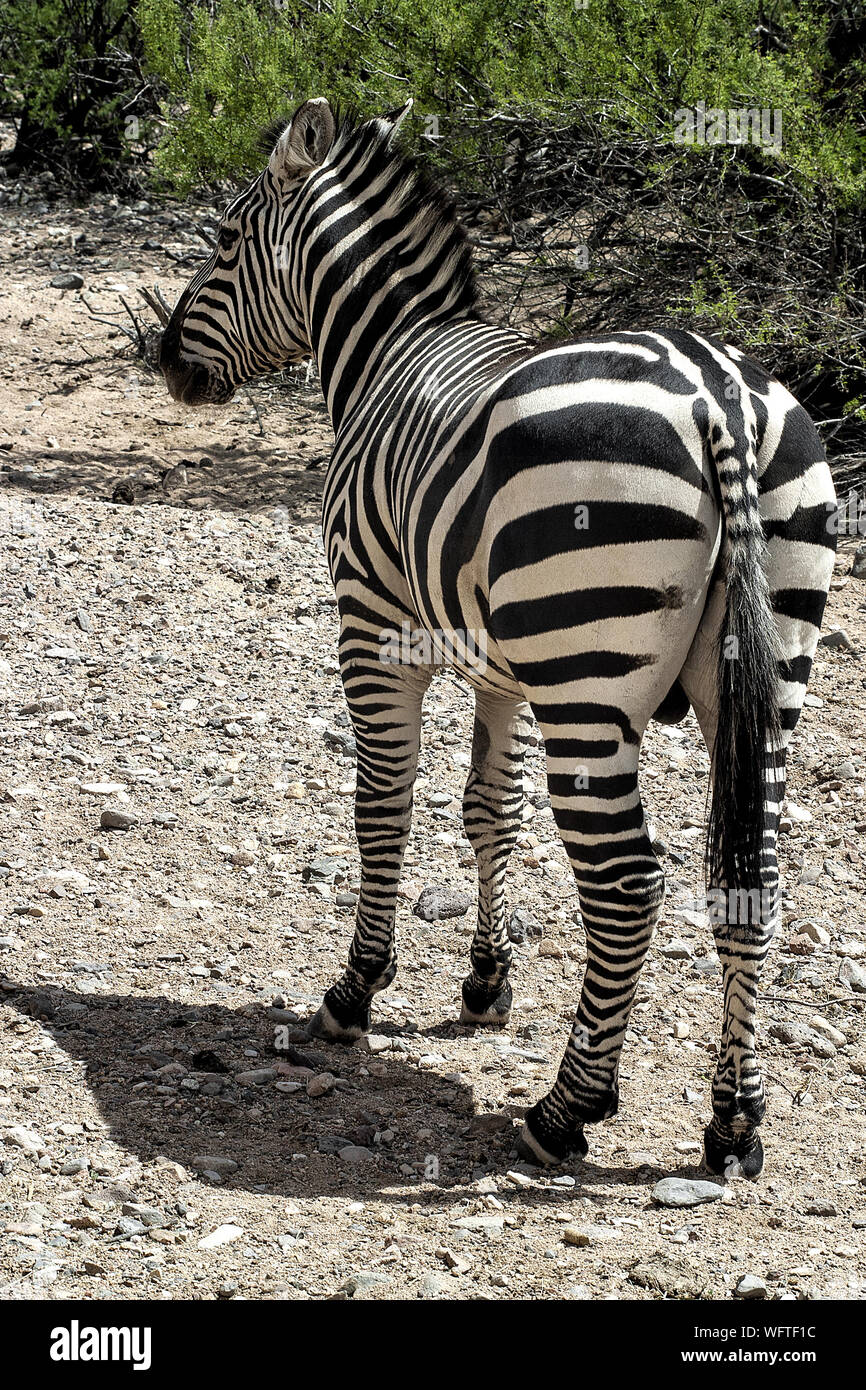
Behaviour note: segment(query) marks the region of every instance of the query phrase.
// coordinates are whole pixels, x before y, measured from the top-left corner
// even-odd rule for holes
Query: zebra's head
[[[316,175],[327,179],[329,159],[338,136],[337,123],[327,99],[318,98],[302,103],[278,139],[265,170],[227,207],[220,224],[216,249],[179,298],[161,340],[159,364],[172,397],[189,405],[227,402],[242,383],[308,358],[311,352],[300,261],[301,230],[315,196],[309,186]],[[412,103],[380,120],[384,132],[394,133]]]

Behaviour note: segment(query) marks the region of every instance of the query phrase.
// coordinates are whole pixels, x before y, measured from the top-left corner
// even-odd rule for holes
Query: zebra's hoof
[[[489,995],[474,988],[467,980],[462,987],[462,1006],[459,1020],[461,1024],[494,1027],[504,1027],[510,1020],[512,1008],[512,989],[507,983],[500,992],[491,1000]]]
[[[711,1124],[706,1129],[704,1135],[704,1156],[705,1166],[713,1174],[730,1178],[734,1177],[757,1178],[763,1170],[764,1153],[760,1136],[754,1131],[750,1134],[720,1136]]]
[[[348,1045],[357,1041],[370,1030],[370,1012],[367,1006],[357,1021],[340,1022],[331,1011],[325,1001],[308,1022],[305,1030],[308,1037]]]
[[[588,1146],[583,1129],[577,1129],[567,1136],[554,1135],[549,1132],[545,1132],[543,1140],[533,1132],[531,1125],[532,1111],[530,1111],[520,1133],[517,1143],[519,1157],[526,1162],[540,1166],[555,1166],[573,1154],[583,1159],[588,1152]]]

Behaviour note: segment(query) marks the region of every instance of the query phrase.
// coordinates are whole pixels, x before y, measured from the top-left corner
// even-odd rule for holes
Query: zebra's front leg
[[[385,665],[373,654],[364,662],[353,656],[343,669],[343,680],[357,745],[357,782],[355,798],[355,825],[361,860],[361,882],[355,929],[345,972],[326,993],[322,1004],[308,1026],[309,1035],[351,1044],[369,1030],[372,996],[392,983],[396,970],[394,926],[400,871],[411,824],[413,789],[420,743],[421,705],[431,675],[421,667]]]
[[[470,953],[471,971],[462,985],[461,1023],[504,1027],[511,1015],[512,991],[507,979],[512,957],[505,919],[504,902],[504,881],[508,860],[520,831],[523,803],[522,766],[531,723],[531,714],[526,703],[481,692],[477,693],[471,766],[463,798],[464,829],[476,855],[479,887],[477,926]]]

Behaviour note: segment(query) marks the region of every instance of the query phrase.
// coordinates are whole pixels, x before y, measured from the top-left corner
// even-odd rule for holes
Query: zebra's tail
[[[726,599],[718,650],[718,720],[713,756],[713,782],[708,825],[706,860],[708,886],[760,891],[768,781],[772,778],[780,728],[778,680],[779,635],[772,610],[765,564],[766,549],[759,512],[757,458],[751,442],[742,438],[734,448],[716,448],[715,456],[725,524],[724,553]]]

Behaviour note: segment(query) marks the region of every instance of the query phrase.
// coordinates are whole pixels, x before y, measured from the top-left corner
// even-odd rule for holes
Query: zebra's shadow
[[[514,1168],[516,1129],[487,1126],[478,1115],[471,1086],[455,1076],[422,1069],[393,1052],[374,1057],[360,1049],[310,1043],[300,1059],[277,1040],[275,1024],[260,1006],[233,1008],[221,1003],[193,1004],[164,996],[82,993],[58,986],[6,982],[0,986],[0,1004],[33,1021],[57,1046],[40,1053],[47,1071],[24,1123],[37,1130],[52,1154],[58,1172],[72,1160],[85,1156],[105,1185],[133,1159],[149,1170],[155,1164],[168,1188],[215,1180],[202,1174],[204,1156],[216,1157],[238,1166],[222,1165],[225,1188],[286,1195],[376,1197],[426,1202],[461,1201],[478,1176]],[[247,1074],[266,1070],[287,1057],[334,1077],[335,1087],[322,1097],[308,1096],[304,1075],[297,1090],[281,1091],[270,1077],[262,1085]],[[555,1172],[573,1172],[582,1193],[592,1196],[595,1184],[625,1183],[640,1188],[664,1176],[664,1170],[605,1167],[576,1160]],[[564,1199],[562,1187],[514,1192],[521,1205]],[[85,1121],[86,1134],[63,1137],[59,1125]],[[346,1145],[368,1151],[358,1162],[339,1156]],[[287,1074],[276,1080],[297,1085]]]

